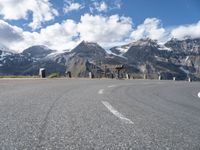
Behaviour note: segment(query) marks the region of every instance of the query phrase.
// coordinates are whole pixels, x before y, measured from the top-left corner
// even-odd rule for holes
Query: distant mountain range
[[[56,50],[52,50],[42,45],[33,46],[25,50],[21,53],[16,53],[4,47],[0,47],[0,75],[37,75],[39,68],[46,68],[48,74],[58,72],[63,75],[67,72],[71,72],[72,76],[77,77],[87,77],[89,72],[91,72],[97,77],[106,76],[116,75],[115,65],[123,65],[124,69],[122,70],[121,75],[125,75],[126,72],[132,77],[142,77],[145,73],[150,78],[158,78],[158,75],[161,75],[163,79],[170,79],[173,77],[177,77],[177,79],[186,79],[190,77],[194,80],[200,80],[200,39],[188,39],[182,40],[172,39],[164,44],[160,44],[156,41],[149,39],[142,39],[137,41],[123,45],[114,47],[109,50],[106,50],[96,43],[83,41],[69,52],[58,53]]]

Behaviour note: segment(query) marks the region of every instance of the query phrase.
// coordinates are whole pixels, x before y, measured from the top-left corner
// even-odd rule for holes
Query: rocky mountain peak
[[[157,41],[147,38],[145,39],[141,39],[137,41],[134,41],[128,44],[124,45],[111,48],[110,50],[114,53],[118,55],[122,55],[128,52],[131,48],[136,47],[140,49],[148,48],[149,47],[154,48],[158,48],[159,50],[160,46],[157,42]]]
[[[99,45],[97,43],[91,42],[82,41],[78,46],[74,48],[71,52],[75,53],[77,55],[85,57],[94,57],[99,56],[101,57],[106,55],[106,51]]]
[[[152,77],[157,78],[156,76],[159,72],[165,79],[170,79],[174,76],[180,79],[186,79],[188,75],[192,75],[195,78],[200,80],[200,75],[199,77],[200,69],[200,52],[200,39],[189,39],[181,40],[173,39],[168,42],[162,47],[157,41],[149,39],[143,39],[131,42],[125,45],[117,46],[113,48],[112,54],[108,54],[101,46],[96,43],[92,42],[83,41],[80,43],[71,51],[58,54],[52,50],[44,46],[40,45],[33,46],[25,50],[21,53],[17,54],[12,54],[1,51],[0,47],[0,74],[34,74],[38,74],[38,70],[41,66],[48,70],[48,73],[57,72],[63,73],[70,70],[73,76],[86,77],[89,71],[98,74],[102,74],[96,70],[104,70],[103,66],[106,65],[109,73],[113,73],[109,66],[112,68],[112,65],[116,65],[123,64],[126,66],[126,72],[134,74],[142,74],[145,72],[152,75]]]
[[[36,45],[31,47],[30,47],[24,50],[22,54],[24,55],[33,57],[38,58],[42,58],[48,55],[49,54],[53,53],[54,52],[56,51],[54,50],[52,50],[45,46],[41,45]]]
[[[200,53],[200,38],[196,38],[198,39],[186,39],[184,40],[172,39],[165,44],[165,46],[170,48],[174,50],[174,51],[183,52],[189,52],[196,53]]]
[[[131,48],[132,45],[133,46],[148,47],[159,47],[159,46],[156,40],[152,40],[152,39],[147,38],[145,39],[141,39],[137,41],[135,41],[129,44]]]

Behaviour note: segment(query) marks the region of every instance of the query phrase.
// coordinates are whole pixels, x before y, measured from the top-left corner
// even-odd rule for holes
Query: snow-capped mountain
[[[59,53],[46,47],[41,45],[33,46],[24,50],[22,53],[14,53],[5,48],[0,48],[0,74],[24,74],[37,75],[40,67],[45,67],[48,74],[55,72],[60,72],[62,75],[69,71],[71,72],[73,76],[83,77],[88,75],[88,72],[91,72],[97,76],[105,73],[105,65],[107,69],[106,72],[109,73],[114,73],[113,66],[117,65],[122,64],[126,66],[124,72],[126,72],[135,75],[139,75],[148,74],[152,78],[157,78],[158,74],[162,74],[163,78],[169,79],[175,76],[180,79],[185,79],[190,76],[196,79],[200,78],[200,55],[199,51],[200,47],[200,39],[192,39],[182,40],[182,41],[173,39],[164,44],[161,44],[156,41],[149,39],[143,39],[141,40],[135,41],[125,45],[120,46],[116,46],[110,49],[111,53],[109,53],[98,44],[96,43],[83,41],[70,51]]]
[[[0,45],[0,67],[1,67],[6,63],[7,57],[8,57],[14,54],[11,50],[6,47],[2,45]]]
[[[165,46],[170,48],[174,50],[175,51],[185,52],[198,53],[199,55],[200,51],[200,39],[189,39],[181,40],[173,39],[169,41],[165,44]]]
[[[129,49],[130,48],[135,46],[136,47],[143,47],[141,48],[148,47],[152,47],[156,48],[160,50],[166,50],[170,51],[172,50],[168,47],[167,47],[163,44],[156,42],[158,41],[153,40],[146,38],[148,39],[143,39],[136,41],[132,42],[128,44],[123,45],[114,47],[110,49],[111,51],[112,52],[118,55],[122,55],[128,51]]]
[[[71,50],[71,52],[65,53],[64,56],[62,54],[62,58],[64,57],[68,59],[65,59],[66,71],[69,71],[76,76],[80,76],[79,77],[88,75],[88,72],[92,71],[95,74],[101,74],[103,71],[103,64],[107,64],[108,65],[113,63],[114,61],[115,65],[117,62],[118,64],[122,62],[121,59],[113,55],[107,53],[99,44],[91,42],[82,41],[81,43],[77,45],[74,49]]]
[[[105,57],[106,53],[106,52],[101,46],[96,43],[83,41],[79,44],[73,49],[72,50],[71,52],[76,54],[77,55],[81,57],[85,57],[89,59],[93,58],[94,59],[99,60],[97,59],[102,59],[102,57]]]
[[[26,49],[22,52],[22,54],[33,58],[40,59],[45,57],[50,54],[57,51],[53,50],[52,50],[45,46],[41,45],[35,45],[37,46],[33,46]]]
[[[200,39],[189,39],[181,41],[175,40],[173,39],[169,41],[165,44],[160,44],[150,39],[143,39],[138,41],[130,43],[129,44],[120,46],[123,50],[119,51],[119,45],[118,47],[110,48],[112,52],[125,57],[128,58],[128,64],[134,65],[134,66],[140,70],[140,72],[146,73],[149,74],[161,74],[167,78],[171,78],[172,76],[176,76],[183,79],[183,78],[187,78],[188,75],[200,73],[200,69],[199,68],[200,64],[199,57],[199,49],[200,45],[199,41]]]

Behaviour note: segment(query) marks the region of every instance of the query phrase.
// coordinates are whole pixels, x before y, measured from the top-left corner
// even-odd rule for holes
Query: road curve
[[[5,79],[0,79],[0,149],[82,149],[150,149],[154,150],[173,149],[179,150],[186,149],[200,149],[200,98],[197,96],[200,91],[200,83],[196,83],[168,81],[142,80],[104,80],[72,79],[15,79],[11,80]]]

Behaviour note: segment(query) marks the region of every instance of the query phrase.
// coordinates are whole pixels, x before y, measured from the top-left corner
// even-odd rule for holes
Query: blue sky
[[[141,24],[146,18],[154,18],[154,17],[159,19],[162,20],[162,24],[166,27],[175,26],[194,23],[200,20],[200,0],[118,0],[118,1],[121,5],[121,9],[114,9],[104,12],[95,12],[91,14],[111,15],[116,14],[117,14],[131,17],[135,25]],[[64,0],[50,0],[54,7],[58,10],[60,15],[55,18],[54,20],[47,22],[43,25],[46,26],[52,24],[56,22],[61,22],[66,19],[72,19],[78,21],[79,21],[81,16],[85,13],[91,13],[89,8],[91,5],[91,0],[79,0],[73,1],[85,5],[84,8],[77,11],[73,11],[68,13],[68,14],[63,13],[63,8],[65,3]],[[31,12],[28,20],[23,19],[21,20],[7,20],[14,25],[17,25],[26,29],[27,30],[31,30],[24,25],[31,21]],[[104,1],[108,5],[112,5],[114,4],[114,0],[104,0]],[[103,2],[102,0],[96,0],[96,2]],[[1,19],[3,18],[1,15]]]
[[[186,37],[195,38],[200,37],[200,0],[9,0],[0,0],[0,44],[19,51],[32,45],[42,44],[54,49],[62,50],[65,49],[70,49],[77,45],[82,40],[92,41],[100,43],[104,47],[112,47],[113,45],[126,43],[143,38],[151,38],[160,42],[164,42],[172,38],[182,39]]]
[[[131,17],[134,22],[136,25],[141,23],[147,18],[155,17],[161,19],[164,25],[167,26],[172,26],[193,23],[199,21],[200,17],[200,1],[198,0],[121,0],[121,9],[114,9],[111,11],[104,13],[109,15],[114,14],[118,14],[127,16]],[[68,17],[70,18],[79,19],[82,13],[87,12],[89,12],[89,8],[88,10],[87,6],[85,10],[80,12],[76,12],[76,14],[71,13]],[[111,0],[107,0],[106,2],[111,5],[114,2]],[[83,2],[86,3],[86,4],[91,1],[87,0]],[[62,6],[62,2],[60,1],[59,7]]]
[[[125,3],[124,6],[124,13],[132,18],[136,24],[142,23],[145,18],[151,18],[153,17],[161,19],[164,26],[173,26],[187,24],[193,23],[199,21],[200,17],[200,1],[198,0],[129,0],[129,3]]]

